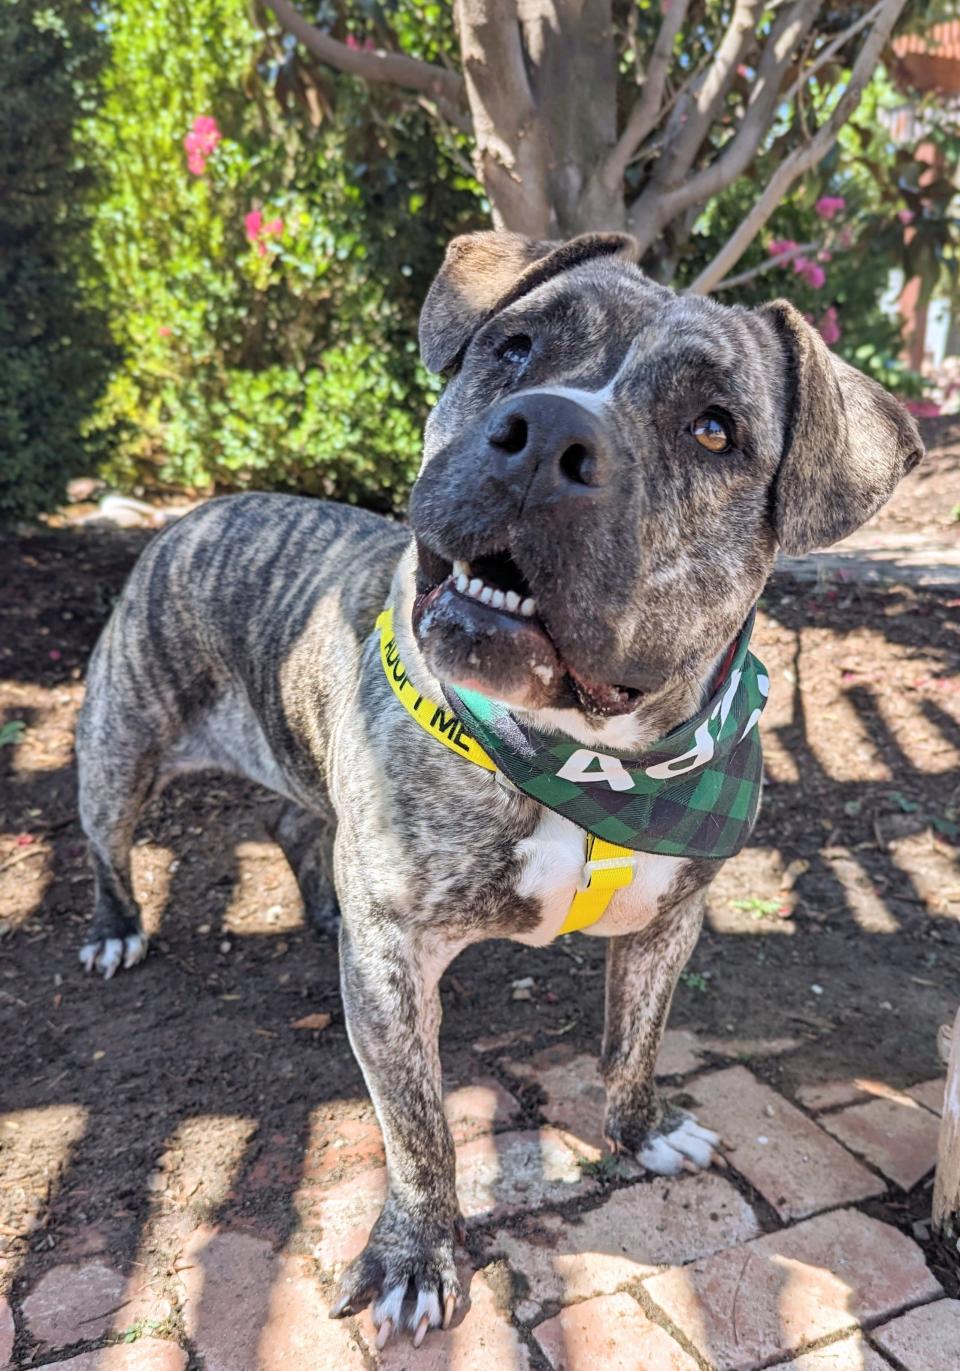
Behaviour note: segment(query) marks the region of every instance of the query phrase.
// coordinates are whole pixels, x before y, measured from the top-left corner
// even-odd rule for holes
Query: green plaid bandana
[[[721,860],[737,854],[748,839],[759,808],[762,776],[762,749],[757,725],[769,692],[769,679],[763,666],[748,649],[756,612],[752,610],[737,640],[727,671],[702,711],[640,754],[598,753],[573,742],[537,732],[516,720],[504,706],[474,691],[445,687],[446,698],[464,726],[518,790],[605,841],[644,852]]]

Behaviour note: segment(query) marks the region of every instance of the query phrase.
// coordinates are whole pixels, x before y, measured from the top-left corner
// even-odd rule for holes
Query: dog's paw
[[[409,1221],[401,1224],[395,1220],[382,1226],[378,1221],[364,1251],[349,1265],[340,1280],[337,1300],[329,1313],[334,1318],[358,1312],[372,1301],[372,1318],[377,1331],[376,1347],[382,1349],[393,1332],[406,1328],[413,1333],[413,1347],[419,1347],[430,1328],[448,1329],[460,1299],[461,1289],[454,1260],[454,1233],[438,1234]]]
[[[145,958],[148,947],[148,939],[143,933],[134,933],[121,938],[109,938],[92,941],[81,948],[79,958],[86,972],[98,971],[105,979],[110,979],[119,968],[129,969]]]
[[[718,1134],[700,1125],[693,1116],[670,1109],[656,1127],[639,1129],[618,1125],[612,1127],[608,1118],[607,1136],[614,1153],[629,1156],[647,1171],[659,1175],[678,1175],[682,1170],[699,1171],[722,1161],[717,1149],[721,1140]]]
[[[641,1147],[632,1152],[635,1160],[647,1170],[659,1175],[676,1175],[682,1170],[696,1171],[709,1168],[717,1159],[716,1148],[720,1142],[719,1134],[701,1126],[691,1117],[686,1117],[668,1132],[650,1134]]]

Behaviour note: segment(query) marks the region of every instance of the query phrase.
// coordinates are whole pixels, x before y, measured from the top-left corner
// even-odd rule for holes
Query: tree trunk
[[[958,1010],[953,1027],[947,1074],[943,1114],[940,1129],[932,1214],[934,1228],[946,1238],[960,1242],[960,1010]]]
[[[476,141],[475,167],[489,197],[497,226],[541,238],[566,238],[585,231],[623,228],[627,219],[622,184],[612,189],[594,183],[590,172],[605,161],[616,142],[616,48],[610,0],[458,0],[457,15],[465,80]]]
[[[622,230],[627,222],[622,185],[613,194],[592,185],[592,170],[607,160],[617,140],[617,48],[610,0],[520,0],[519,13],[531,70],[531,82],[540,120],[547,134],[547,185],[556,233],[563,238],[587,231]]]

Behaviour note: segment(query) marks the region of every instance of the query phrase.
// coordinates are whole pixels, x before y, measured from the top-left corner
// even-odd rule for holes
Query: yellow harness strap
[[[599,920],[605,912],[614,892],[631,884],[634,878],[636,855],[634,851],[608,842],[589,833],[586,836],[586,859],[581,878],[581,883],[559,933],[568,933],[588,927]]]
[[[380,633],[380,658],[385,675],[400,703],[421,727],[449,749],[477,765],[496,773],[496,765],[478,742],[468,734],[454,713],[421,695],[410,681],[400,659],[392,628],[392,610],[386,609],[377,618],[377,627]],[[584,864],[580,884],[559,934],[568,933],[589,927],[603,916],[615,891],[630,885],[635,873],[635,852],[587,833]]]

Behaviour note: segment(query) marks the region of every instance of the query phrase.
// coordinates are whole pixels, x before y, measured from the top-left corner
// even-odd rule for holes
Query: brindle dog
[[[915,423],[880,387],[835,357],[789,303],[748,310],[675,294],[642,275],[629,237],[591,234],[562,245],[482,232],[454,240],[421,314],[423,360],[448,381],[426,427],[424,462],[411,499],[409,528],[336,504],[257,494],[212,501],[155,538],[137,565],[94,654],[79,728],[80,804],[97,883],[92,938],[81,959],[107,976],[142,959],[147,948],[130,879],[129,853],[139,810],[171,774],[212,767],[254,778],[286,801],[275,833],[296,871],[309,914],[339,939],[345,1019],[386,1139],[389,1194],[364,1251],[346,1270],[335,1314],[373,1303],[381,1343],[393,1328],[448,1325],[459,1296],[453,1246],[460,1227],[453,1146],[441,1105],[438,977],[462,948],[490,937],[545,945],[564,921],[584,862],[584,836],[575,826],[442,748],[405,713],[382,672],[374,619],[392,605],[397,642],[411,681],[426,697],[441,700],[441,681],[472,687],[507,702],[521,718],[599,749],[647,746],[702,708],[723,655],[761,593],[779,545],[791,554],[833,542],[869,518],[923,453]],[[706,889],[720,863],[639,853],[634,884],[619,892],[591,933],[609,938],[603,1062],[610,1144],[655,1173],[710,1165],[717,1137],[659,1099],[653,1068],[676,980],[699,934]]]

